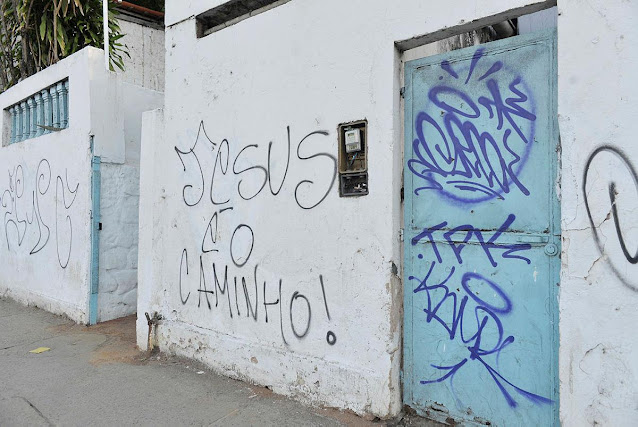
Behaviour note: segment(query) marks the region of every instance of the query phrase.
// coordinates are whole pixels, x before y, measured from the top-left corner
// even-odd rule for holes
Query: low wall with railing
[[[106,80],[101,50],[87,48],[24,80],[0,95],[0,124],[2,143],[0,152],[0,295],[9,296],[24,303],[36,305],[53,312],[67,315],[78,322],[88,322],[88,301],[91,265],[91,135],[98,139],[93,123],[104,116],[96,106],[102,100],[97,82]]]
[[[103,63],[103,50],[86,48],[26,79],[0,95],[0,134],[2,141],[0,152],[0,295],[7,295],[28,304],[35,304],[55,313],[63,313],[79,322],[104,321],[136,312],[137,286],[137,243],[139,188],[139,167],[142,111],[162,107],[163,93],[123,82],[122,76],[106,70]]]

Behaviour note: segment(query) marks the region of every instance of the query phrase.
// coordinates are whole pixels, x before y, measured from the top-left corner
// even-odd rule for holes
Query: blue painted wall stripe
[[[96,324],[98,320],[98,302],[99,280],[99,225],[101,220],[100,215],[101,179],[101,157],[97,156],[92,156],[92,206],[91,229],[91,277],[89,307],[89,324]],[[93,137],[91,137],[91,146],[93,146]]]

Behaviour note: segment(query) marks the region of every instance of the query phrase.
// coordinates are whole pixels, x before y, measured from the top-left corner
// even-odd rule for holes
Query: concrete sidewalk
[[[169,425],[298,426],[302,425],[331,426],[434,425],[418,419],[405,419],[388,422],[370,422],[351,414],[338,411],[309,407],[274,394],[267,389],[219,376],[195,362],[162,355],[149,357],[135,348],[135,318],[131,317],[88,327],[76,324],[68,319],[0,298],[0,426],[69,425]],[[47,346],[51,349],[36,355],[28,351]]]

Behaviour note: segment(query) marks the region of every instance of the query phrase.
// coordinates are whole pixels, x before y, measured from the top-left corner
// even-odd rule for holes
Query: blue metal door
[[[503,426],[523,425],[538,426],[558,425],[558,311],[557,292],[560,264],[560,217],[557,196],[557,139],[555,32],[512,38],[405,63],[405,214],[404,281],[405,286],[404,402],[430,418]]]

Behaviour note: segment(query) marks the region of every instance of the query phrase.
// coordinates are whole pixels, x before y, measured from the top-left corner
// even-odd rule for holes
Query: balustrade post
[[[56,85],[56,90],[58,94],[59,105],[60,125],[61,128],[66,128],[68,123],[66,113],[67,109],[66,106],[67,100],[67,96],[66,89],[63,82],[61,82]]]
[[[40,136],[44,133],[44,129],[40,126],[44,124],[44,110],[43,101],[41,93],[34,94],[36,105],[36,136]]]
[[[29,138],[30,128],[28,107],[26,101],[22,101],[20,105],[21,105],[22,119],[22,139],[20,140],[25,140]]]
[[[70,124],[69,107],[69,81],[68,79],[63,83],[64,87],[64,93],[65,101],[64,105],[65,109],[66,125],[67,128]]]
[[[60,128],[60,116],[59,112],[58,93],[55,86],[53,86],[49,89],[51,97],[53,122],[52,126],[56,128]]]
[[[22,135],[22,118],[21,109],[19,103],[14,106],[16,117],[16,135],[15,142],[17,142],[21,141]]]
[[[36,116],[35,101],[33,97],[31,97],[26,100],[29,113],[29,138],[35,138],[37,129],[36,124]]]
[[[48,89],[43,89],[41,93],[43,101],[44,117],[44,125],[50,127],[52,126],[52,114],[51,97]],[[43,132],[45,134],[51,133],[51,130],[47,129],[44,129]]]
[[[16,123],[15,106],[9,107],[9,111],[11,120],[11,135],[9,144],[11,144],[15,143],[16,133]]]

